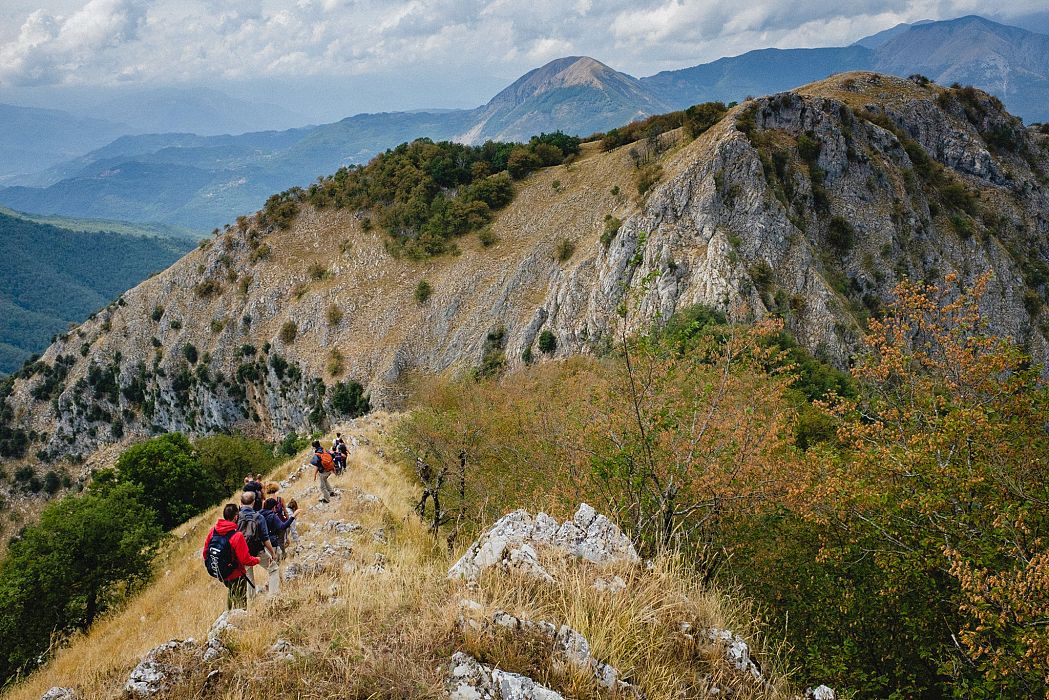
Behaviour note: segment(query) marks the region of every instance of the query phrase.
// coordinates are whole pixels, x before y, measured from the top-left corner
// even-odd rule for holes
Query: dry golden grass
[[[461,648],[505,669],[526,672],[573,698],[600,697],[591,678],[554,663],[544,645],[464,633],[457,623],[462,596],[479,600],[490,613],[498,609],[574,627],[588,638],[597,657],[616,666],[655,700],[682,697],[681,690],[696,692],[707,682],[739,689],[742,698],[786,698],[781,682],[758,688],[727,667],[717,650],[697,637],[691,641],[676,631],[683,620],[700,629],[716,625],[754,635],[744,610],[728,607],[725,600],[671,561],[657,563],[651,571],[627,566],[611,571],[560,560],[547,561],[559,583],[550,585],[494,574],[483,576],[480,589],[468,592],[462,584],[445,579],[452,557],[430,536],[411,508],[416,490],[398,467],[379,457],[390,416],[379,415],[340,428],[343,433],[366,438],[370,444],[355,451],[347,474],[335,480],[343,495],[322,512],[312,503],[310,471],[286,490],[285,497],[296,497],[302,507],[300,532],[304,540],[318,542],[336,538],[319,527],[329,518],[359,523],[363,528],[352,535],[353,551],[333,569],[285,583],[280,596],[255,601],[243,630],[228,639],[232,653],[207,666],[188,651],[176,652],[174,661],[188,669],[180,682],[162,697],[174,700],[350,697],[369,698],[442,697],[446,663],[453,652]],[[117,698],[131,669],[149,649],[172,638],[203,638],[224,607],[224,589],[207,577],[200,562],[199,546],[217,515],[217,509],[179,528],[152,584],[121,610],[113,613],[57,653],[51,662],[6,694],[7,700],[37,700],[51,685],[74,686],[84,698]],[[628,591],[617,596],[595,590],[594,577],[619,573],[628,583]],[[305,460],[299,454],[269,477],[283,479]],[[293,646],[292,659],[271,650],[276,639],[287,640]],[[359,492],[377,495],[381,505],[357,499]]]

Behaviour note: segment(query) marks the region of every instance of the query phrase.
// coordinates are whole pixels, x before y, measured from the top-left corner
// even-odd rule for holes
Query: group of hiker
[[[207,573],[223,582],[227,589],[227,609],[246,608],[249,598],[263,593],[278,594],[280,587],[280,562],[289,556],[289,543],[297,544],[296,519],[300,510],[295,499],[286,502],[278,493],[280,487],[277,483],[264,484],[260,474],[250,474],[245,477],[239,505],[230,502],[224,506],[222,516],[208,533],[202,553]],[[319,502],[326,503],[340,494],[331,487],[328,480],[332,474],[341,474],[346,468],[348,447],[339,432],[331,450],[325,450],[319,441],[312,442],[313,454],[310,460],[315,481],[319,481]],[[268,573],[266,582],[256,581],[255,566],[260,566]]]

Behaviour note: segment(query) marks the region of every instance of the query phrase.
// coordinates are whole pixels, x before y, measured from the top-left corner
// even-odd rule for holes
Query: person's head
[[[342,437],[340,432],[339,434],[337,431],[336,436],[336,438],[340,440],[341,440]]]
[[[244,477],[244,484],[246,485],[250,483],[252,479],[252,475],[249,475]]]
[[[274,494],[278,492],[280,487],[278,483],[270,482],[265,487],[265,493],[269,495],[270,494]]]
[[[322,448],[321,444],[319,440],[315,440],[312,442],[312,446],[314,450],[315,451],[320,451]]]
[[[264,503],[264,509],[269,510],[273,510],[277,505],[277,500],[274,498],[268,498]]]
[[[239,510],[236,504],[231,503],[224,505],[223,514],[223,519],[235,523],[239,516]]]
[[[253,491],[244,491],[241,496],[241,501],[242,505],[247,506],[253,506],[255,499],[255,495]]]
[[[292,499],[287,502],[287,507],[291,510],[297,510],[298,508],[297,500],[296,499]]]

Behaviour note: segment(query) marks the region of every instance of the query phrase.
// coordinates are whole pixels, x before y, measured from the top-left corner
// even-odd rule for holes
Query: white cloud
[[[484,74],[518,75],[544,61],[563,55],[588,54],[638,76],[764,47],[839,45],[903,21],[944,18],[981,10],[986,0],[793,0],[787,4],[779,0],[574,0],[302,0],[4,0],[14,24],[0,30],[0,85],[60,84],[103,85],[135,80],[152,84],[266,77],[389,75],[444,68]],[[1014,14],[1044,10],[1045,0],[1016,0],[1008,8]]]

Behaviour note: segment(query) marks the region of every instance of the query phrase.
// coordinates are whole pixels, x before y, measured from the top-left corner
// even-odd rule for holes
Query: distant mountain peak
[[[490,103],[517,103],[558,89],[576,87],[590,87],[598,89],[607,89],[611,84],[634,83],[638,81],[633,77],[615,70],[595,59],[585,56],[571,56],[553,60],[542,66],[527,73],[497,95]]]

